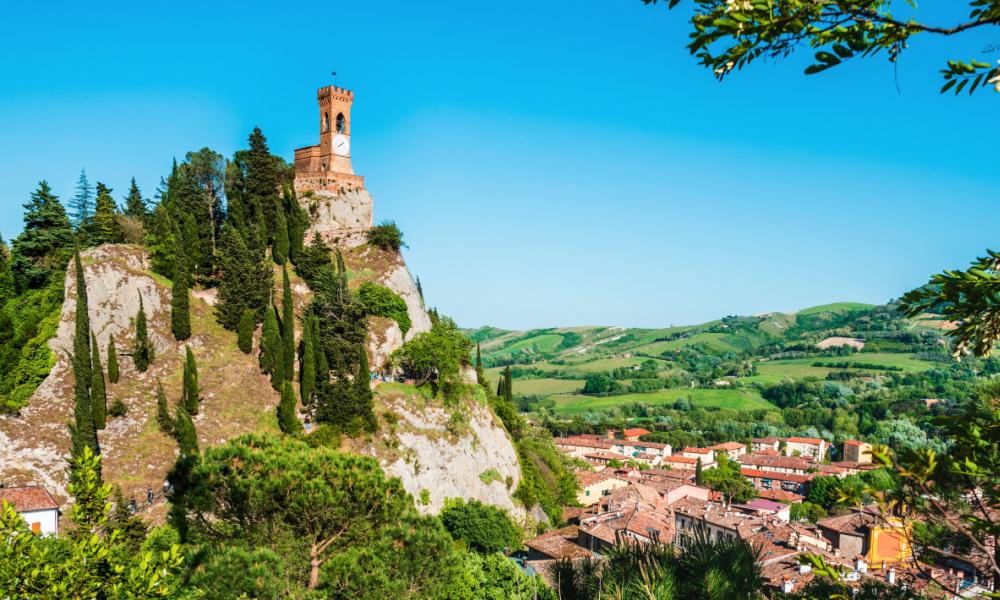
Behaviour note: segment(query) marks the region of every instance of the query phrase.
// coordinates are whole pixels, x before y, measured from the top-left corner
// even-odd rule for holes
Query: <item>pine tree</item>
[[[283,433],[292,435],[301,432],[302,426],[296,415],[296,400],[294,391],[291,383],[285,380],[281,392],[281,399],[277,409],[277,416],[280,429]]]
[[[253,349],[253,336],[256,325],[253,312],[250,308],[245,308],[240,319],[238,329],[238,346],[243,353],[250,354]]]
[[[256,222],[262,227],[262,231],[273,233],[276,229],[276,219],[275,210],[277,203],[280,180],[275,161],[269,150],[266,139],[259,128],[255,128],[248,139],[249,149],[246,155],[245,198],[251,206],[252,210],[262,218]],[[264,239],[270,239],[269,235]]]
[[[183,379],[182,404],[189,415],[197,415],[199,411],[200,398],[199,381],[198,371],[195,357],[189,346],[185,346],[185,362],[183,372]]]
[[[107,368],[108,376],[108,381],[113,384],[117,383],[119,380],[119,371],[117,354],[115,342],[113,336],[109,336],[109,339],[107,351],[107,358],[108,364]]]
[[[188,339],[191,335],[189,300],[189,288],[191,275],[183,241],[179,236],[176,241],[173,279],[171,295],[171,329],[176,340],[181,341]]]
[[[133,353],[133,359],[136,369],[140,372],[145,372],[148,368],[155,358],[155,351],[148,337],[147,324],[147,320],[141,295],[139,296],[140,305],[136,319],[136,341]]]
[[[295,338],[294,305],[287,265],[282,268],[282,283],[283,287],[282,300],[282,319],[281,324],[282,328],[284,380],[292,382],[294,373]]]
[[[273,272],[263,255],[257,255],[249,250],[241,234],[234,227],[228,226],[223,229],[220,241],[219,264],[222,274],[218,289],[219,303],[216,312],[218,321],[227,329],[236,330],[244,309],[248,308],[254,312],[255,320],[260,321],[265,317],[273,287]]]
[[[279,391],[284,380],[284,370],[283,341],[273,307],[267,311],[264,321],[261,344],[260,364],[262,371],[270,375],[273,388]]]
[[[284,213],[279,204],[275,209],[275,228],[273,233],[274,241],[272,252],[272,256],[275,263],[283,265],[287,260],[289,249],[288,223]]]
[[[29,289],[37,289],[47,285],[53,273],[62,271],[66,263],[72,256],[74,244],[74,235],[72,227],[64,209],[57,196],[53,195],[47,182],[43,181],[31,195],[30,201],[24,204],[24,229],[12,243],[10,263],[11,274],[16,289],[20,292]]]
[[[304,320],[303,326],[302,345],[302,353],[300,361],[300,388],[303,406],[307,406],[311,405],[313,392],[316,384],[317,361],[316,354],[314,326],[313,318],[309,317]]]
[[[157,423],[160,430],[165,434],[173,436],[175,429],[175,425],[169,411],[169,407],[167,397],[161,382],[157,380]]]
[[[95,244],[112,243],[117,243],[121,241],[121,231],[116,218],[117,208],[111,194],[113,189],[98,181],[96,201],[93,218],[93,240]]]
[[[142,223],[145,224],[149,218],[149,214],[146,202],[143,198],[134,177],[131,180],[128,194],[125,199],[125,215]]]
[[[78,228],[84,227],[92,215],[94,194],[93,190],[86,175],[85,169],[81,169],[76,188],[76,193],[69,203],[70,213],[73,225]]]
[[[179,446],[182,457],[192,457],[197,455],[199,451],[198,439],[196,429],[191,417],[185,409],[183,405],[177,405],[176,414],[174,421],[174,434]]]
[[[92,418],[95,430],[103,430],[106,426],[107,400],[105,382],[103,369],[100,358],[99,347],[96,336],[91,332],[91,341],[92,357],[91,362],[92,380],[90,393],[92,406]]]

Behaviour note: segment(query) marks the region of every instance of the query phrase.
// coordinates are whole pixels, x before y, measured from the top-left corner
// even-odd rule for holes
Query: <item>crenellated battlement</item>
[[[317,94],[318,99],[321,105],[329,104],[331,100],[347,103],[352,103],[354,94],[351,90],[330,85],[318,89]]]

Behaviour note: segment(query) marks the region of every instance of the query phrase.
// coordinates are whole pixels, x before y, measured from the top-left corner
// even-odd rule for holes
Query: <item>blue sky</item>
[[[122,197],[133,174],[149,196],[174,157],[206,145],[229,156],[258,124],[276,151],[290,160],[295,147],[316,143],[315,88],[330,82],[329,71],[338,70],[337,83],[357,91],[352,117],[352,160],[375,199],[376,218],[397,220],[409,244],[407,263],[422,280],[428,301],[466,326],[486,324],[515,328],[589,324],[660,326],[845,300],[882,302],[922,283],[934,270],[962,266],[995,242],[1000,208],[998,93],[939,97],[937,72],[946,57],[998,59],[982,49],[1000,40],[996,29],[955,40],[915,40],[895,71],[883,58],[851,64],[815,77],[801,75],[807,56],[756,65],[720,85],[687,54],[685,13],[631,1],[511,1],[503,3],[405,2],[194,3],[74,3],[14,4],[0,23],[0,232],[9,240],[20,230],[21,206],[41,178],[68,199],[81,167]],[[928,19],[947,24],[946,2],[929,3]]]

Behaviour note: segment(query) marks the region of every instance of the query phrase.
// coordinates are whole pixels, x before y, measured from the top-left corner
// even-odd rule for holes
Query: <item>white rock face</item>
[[[418,334],[431,330],[431,322],[427,313],[424,309],[422,301],[414,280],[405,264],[402,264],[379,278],[379,282],[400,296],[407,305],[407,311],[412,323],[410,328],[405,337],[405,341],[408,341]]]
[[[401,417],[401,422],[419,431],[402,431],[397,434],[401,447],[405,449],[402,456],[383,467],[388,475],[400,478],[405,489],[416,498],[419,510],[426,514],[436,514],[442,509],[446,498],[476,499],[505,509],[515,516],[524,517],[525,509],[513,501],[512,495],[520,482],[520,470],[516,452],[504,429],[496,424],[490,409],[479,405],[474,405],[469,422],[470,432],[457,440],[449,439],[445,430],[451,414],[440,408],[429,408],[418,415],[405,405],[395,405],[392,410]],[[425,505],[420,502],[422,489],[429,493],[429,503]]]
[[[360,189],[341,193],[319,191],[308,197],[301,198],[300,202],[309,214],[312,224],[308,233],[322,235],[326,240],[344,236],[352,247],[364,242],[364,236],[350,235],[371,228],[373,221],[373,199],[366,189]]]
[[[369,334],[368,349],[372,368],[379,369],[384,365],[392,352],[403,345],[403,336],[400,328],[394,320],[386,318],[373,317],[369,318]]]

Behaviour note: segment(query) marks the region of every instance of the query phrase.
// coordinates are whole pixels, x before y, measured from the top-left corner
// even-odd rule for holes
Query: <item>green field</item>
[[[635,402],[641,402],[651,405],[673,404],[678,398],[689,398],[693,405],[707,408],[712,407],[742,410],[765,409],[774,409],[773,405],[761,397],[757,391],[745,389],[681,388],[665,390],[642,394],[631,394],[603,397],[594,397],[575,394],[556,397],[556,412],[564,414],[577,414],[589,411],[598,411]]]
[[[806,308],[796,312],[797,315],[809,315],[826,312],[833,313],[844,313],[857,312],[870,309],[874,307],[874,305],[864,303],[850,302],[839,302]]]
[[[556,334],[542,334],[521,340],[511,345],[504,348],[501,352],[515,352],[524,349],[531,349],[540,352],[552,352],[563,342],[563,336]]]
[[[513,387],[514,395],[541,395],[564,394],[582,391],[585,382],[581,380],[541,378],[543,379],[515,379]]]
[[[812,366],[816,362],[848,362],[864,364],[898,366],[905,372],[918,372],[927,370],[934,367],[934,363],[919,360],[910,354],[900,353],[858,353],[845,357],[817,357],[758,362],[756,366],[758,375],[794,378],[812,377],[825,378],[829,372],[844,370],[825,367]]]

